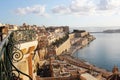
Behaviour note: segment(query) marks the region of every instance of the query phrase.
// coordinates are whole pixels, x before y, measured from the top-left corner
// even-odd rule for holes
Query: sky
[[[12,24],[21,25],[25,22],[27,24],[33,25],[33,24],[41,26],[41,25],[50,26],[67,26],[65,25],[72,27],[97,27],[120,26],[120,0],[0,0],[0,23],[7,24]]]

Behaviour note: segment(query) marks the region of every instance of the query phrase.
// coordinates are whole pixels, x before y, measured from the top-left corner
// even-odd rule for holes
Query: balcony
[[[10,33],[9,34],[0,44],[0,80],[30,80],[34,79],[33,72],[34,68],[33,67],[33,60],[34,52],[36,48],[38,43],[37,39],[36,32],[32,30],[16,30],[18,31],[14,31]]]

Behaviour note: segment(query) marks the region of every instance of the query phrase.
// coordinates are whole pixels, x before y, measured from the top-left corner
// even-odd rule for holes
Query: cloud
[[[99,0],[99,4],[96,4],[96,10],[95,10],[97,14],[99,14],[102,15],[100,14],[105,15],[109,15],[120,14],[120,0]]]
[[[120,14],[120,0],[72,0],[70,4],[66,7],[63,5],[59,5],[55,6],[52,10],[53,13],[58,14],[67,14],[65,13],[70,14],[72,15],[73,14],[77,15],[75,14],[80,15],[107,15]]]
[[[84,15],[88,14],[88,12],[92,12],[94,10],[94,6],[95,6],[92,2],[91,0],[73,0],[70,5],[69,7],[72,13],[74,13],[80,15]],[[90,14],[91,13],[89,13],[89,14]]]
[[[57,5],[59,6],[55,6],[52,10],[52,12],[58,14],[56,13],[62,14],[66,14],[70,13],[70,12],[69,8],[66,7],[62,5]]]
[[[21,15],[34,14],[36,14],[42,16],[48,16],[48,15],[45,11],[45,6],[43,5],[36,5],[29,7],[30,6],[23,8],[19,8],[15,10],[15,13]]]
[[[100,0],[99,3],[98,3],[96,8],[99,10],[105,10],[109,9],[108,6],[109,8],[108,4],[109,6],[108,2],[109,4],[108,0]]]

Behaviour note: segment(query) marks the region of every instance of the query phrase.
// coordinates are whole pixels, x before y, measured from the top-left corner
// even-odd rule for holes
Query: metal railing
[[[0,80],[21,80],[20,76],[21,74],[28,77],[30,80],[32,80],[32,78],[28,75],[23,72],[22,72],[18,69],[16,67],[13,63],[15,63],[16,61],[16,63],[20,61],[23,57],[24,56],[22,51],[20,49],[20,44],[22,43],[36,40],[36,32],[32,30],[16,30],[18,31],[14,31],[10,33],[9,34],[0,44]]]

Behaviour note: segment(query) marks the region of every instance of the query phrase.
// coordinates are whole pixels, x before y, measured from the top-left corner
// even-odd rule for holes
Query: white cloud
[[[19,8],[15,10],[15,13],[18,14],[23,15],[32,14],[36,14],[42,16],[48,16],[48,15],[45,11],[45,6],[43,5],[36,5],[29,7],[30,6],[23,8]]]
[[[108,6],[109,8],[108,4],[108,0],[100,0],[96,7],[98,10],[105,10],[109,9]]]
[[[62,14],[66,14],[70,13],[70,9],[62,5],[58,5],[60,6],[55,6],[52,10],[52,12],[58,14],[56,13]]]
[[[73,0],[69,7],[72,13],[79,14],[80,15],[84,15],[89,14],[91,14],[87,12],[93,12],[94,10],[94,6],[95,6],[92,2],[91,0]]]
[[[101,0],[98,2],[100,3],[96,5],[96,13],[102,15],[100,14],[105,15],[109,15],[120,14],[120,0]]]
[[[120,14],[120,0],[72,0],[72,1],[66,8],[63,4],[62,6],[60,5],[57,6],[52,9],[52,12],[58,14],[62,14],[60,13],[65,14],[67,14],[65,13],[70,14],[85,15],[107,15]]]

